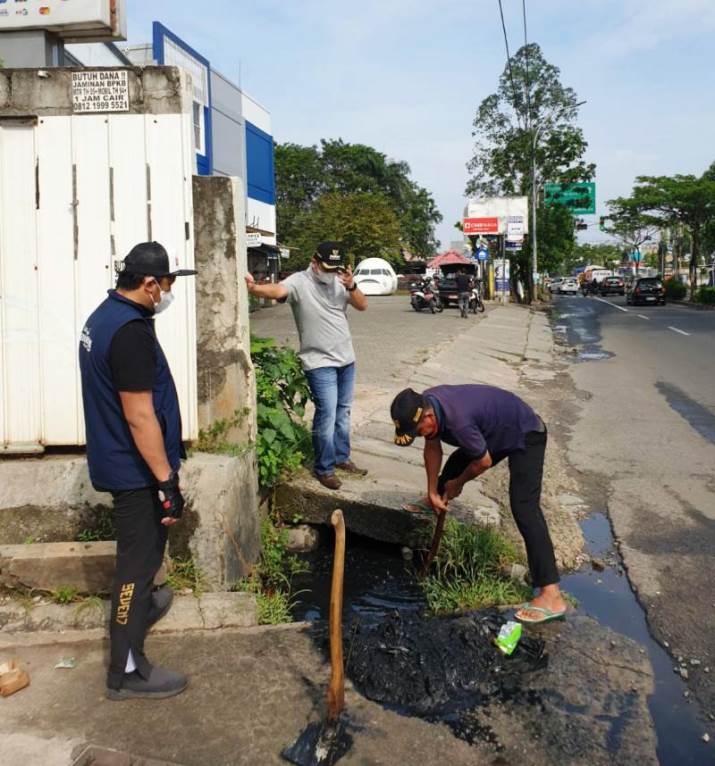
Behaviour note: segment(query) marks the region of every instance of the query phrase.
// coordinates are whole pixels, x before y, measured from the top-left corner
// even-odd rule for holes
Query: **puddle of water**
[[[715,443],[715,415],[710,410],[691,398],[677,386],[660,381],[655,385],[658,390],[666,399],[669,406],[680,415],[704,438],[712,443]]]
[[[658,756],[661,766],[699,766],[705,762],[701,737],[708,727],[698,721],[694,707],[683,696],[688,687],[673,670],[674,662],[663,648],[650,636],[644,612],[631,589],[627,576],[608,566],[603,572],[584,570],[562,577],[562,587],[579,599],[581,609],[600,623],[636,641],[647,651],[655,675],[655,689],[648,702],[658,738]],[[595,513],[581,523],[588,550],[593,556],[610,559],[617,558],[609,520],[603,513]]]

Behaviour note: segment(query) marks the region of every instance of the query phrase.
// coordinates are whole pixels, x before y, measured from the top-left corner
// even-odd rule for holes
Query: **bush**
[[[505,570],[520,558],[514,546],[492,528],[467,525],[448,519],[440,549],[435,559],[432,572],[422,583],[429,607],[435,613],[460,611],[523,602],[531,597],[530,589],[513,581]]]
[[[696,294],[696,301],[699,303],[709,305],[715,305],[715,287],[701,286]]]
[[[309,398],[309,388],[298,357],[291,349],[278,347],[273,339],[253,337],[251,344],[251,353],[256,370],[257,406],[257,442],[256,446],[260,485],[269,489],[298,468],[312,454],[310,431],[300,419],[304,416],[306,404]]]
[[[687,293],[687,286],[675,278],[671,278],[665,282],[665,290],[667,298],[674,300],[683,300]]]

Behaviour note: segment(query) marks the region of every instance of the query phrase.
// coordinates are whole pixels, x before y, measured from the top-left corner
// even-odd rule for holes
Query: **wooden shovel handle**
[[[335,510],[331,517],[331,523],[335,530],[335,544],[330,601],[329,622],[331,668],[331,676],[327,694],[328,716],[329,720],[337,720],[344,706],[344,676],[342,630],[343,588],[345,552],[345,527],[343,515],[341,510]]]
[[[446,516],[446,512],[442,511],[438,513],[438,514],[430,550],[423,567],[422,576],[424,577],[428,574],[439,548],[443,534]]]

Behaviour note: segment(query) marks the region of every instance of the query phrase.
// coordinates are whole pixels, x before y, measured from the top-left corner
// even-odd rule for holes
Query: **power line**
[[[520,115],[516,103],[516,91],[511,63],[511,58],[506,27],[504,17],[502,2],[502,0],[498,0],[499,7],[504,39],[507,58],[507,63],[511,85],[513,98],[513,106],[517,117],[517,121],[520,125]]]
[[[523,21],[524,31],[524,41],[526,76],[525,78],[526,82],[527,115],[526,121],[527,129],[530,123],[531,117],[530,86],[529,57],[526,6],[526,0],[522,0]]]

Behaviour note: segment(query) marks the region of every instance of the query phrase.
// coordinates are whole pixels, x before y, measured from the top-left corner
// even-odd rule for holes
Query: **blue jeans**
[[[353,396],[355,373],[355,363],[341,367],[322,367],[305,372],[315,407],[312,436],[315,457],[314,470],[316,475],[333,474],[336,464],[347,462],[350,458],[350,414]]]

